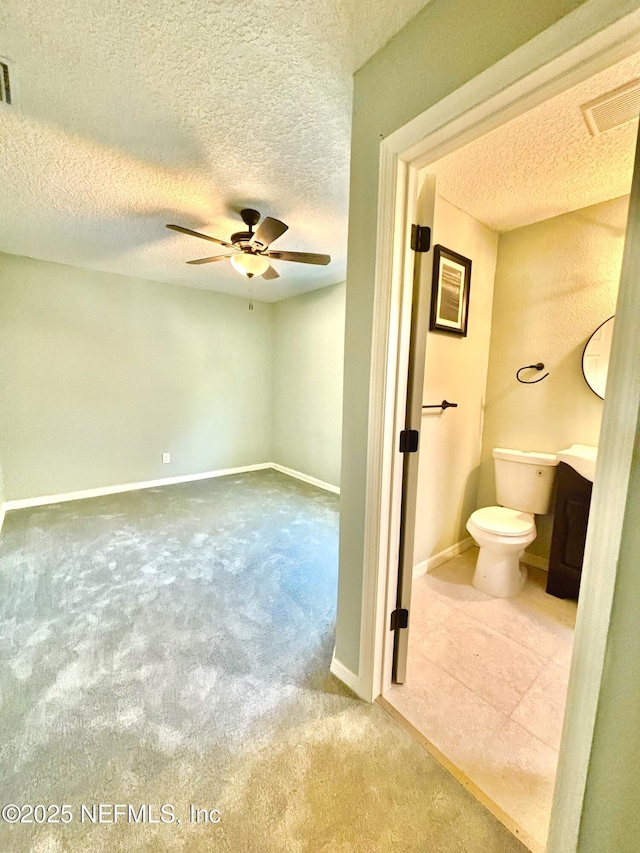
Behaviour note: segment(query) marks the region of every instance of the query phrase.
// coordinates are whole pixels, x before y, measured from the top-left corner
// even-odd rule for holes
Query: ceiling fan
[[[254,228],[260,221],[260,213],[252,209],[243,209],[240,214],[248,230],[233,233],[228,242],[175,224],[167,224],[166,228],[213,242],[234,251],[230,254],[225,254],[188,261],[187,263],[196,265],[216,262],[228,258],[235,269],[248,278],[259,275],[266,279],[274,279],[279,277],[279,273],[271,265],[271,260],[279,260],[318,265],[328,265],[331,260],[330,255],[298,252],[276,251],[268,251],[270,245],[288,230],[288,225],[278,220],[265,216],[255,233]]]

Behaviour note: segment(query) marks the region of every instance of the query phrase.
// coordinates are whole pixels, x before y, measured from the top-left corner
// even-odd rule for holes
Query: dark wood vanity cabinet
[[[578,599],[587,528],[592,488],[592,483],[583,477],[567,464],[560,462],[557,471],[557,494],[551,545],[547,586],[547,592],[557,597]]]

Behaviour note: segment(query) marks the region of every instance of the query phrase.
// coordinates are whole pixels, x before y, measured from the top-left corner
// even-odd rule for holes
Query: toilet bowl
[[[493,506],[476,510],[467,521],[467,529],[480,548],[473,581],[473,585],[482,592],[495,597],[511,597],[518,594],[526,580],[526,568],[520,565],[519,561],[526,548],[537,537],[534,515],[498,506]]]
[[[501,505],[485,507],[474,511],[467,522],[467,529],[480,548],[473,580],[474,587],[487,594],[496,597],[511,597],[519,593],[526,579],[526,569],[520,566],[520,559],[526,548],[537,536],[534,514],[545,514],[549,508],[557,458],[554,454],[539,453],[497,448],[493,452],[496,480],[496,493]]]

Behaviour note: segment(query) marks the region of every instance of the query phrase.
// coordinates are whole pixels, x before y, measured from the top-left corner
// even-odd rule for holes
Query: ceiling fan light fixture
[[[278,279],[280,274],[271,266],[271,259],[314,265],[328,265],[331,260],[329,255],[305,252],[279,251],[270,251],[271,244],[278,239],[288,230],[288,226],[279,220],[269,217],[264,218],[254,234],[253,228],[260,220],[260,213],[252,209],[243,209],[240,216],[249,230],[231,234],[230,242],[175,224],[166,224],[168,229],[209,241],[233,250],[234,254],[219,255],[187,261],[187,263],[197,265],[214,263],[228,258],[236,271],[247,278],[251,278],[257,275],[269,280]]]
[[[252,276],[261,275],[269,268],[270,264],[268,259],[260,255],[249,253],[242,253],[231,257],[230,260],[233,267],[241,274],[248,277]]]

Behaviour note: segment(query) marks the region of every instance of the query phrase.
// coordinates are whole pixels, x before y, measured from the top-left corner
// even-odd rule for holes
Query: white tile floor
[[[419,731],[519,825],[535,842],[537,849],[545,849],[573,641],[576,603],[546,595],[546,573],[530,568],[527,582],[519,596],[511,599],[494,599],[474,589],[471,583],[478,551],[475,547],[414,582],[410,622],[408,677],[406,685],[394,685],[384,697]]]

